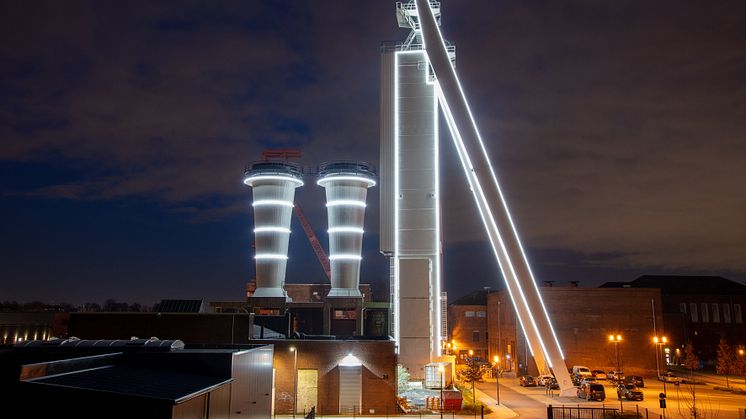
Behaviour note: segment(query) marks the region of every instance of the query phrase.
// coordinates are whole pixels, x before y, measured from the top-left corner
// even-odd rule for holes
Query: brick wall
[[[607,371],[616,369],[615,345],[608,341],[609,334],[621,334],[623,339],[619,346],[620,367],[629,374],[653,374],[656,368],[654,346],[651,339],[654,335],[651,299],[655,301],[657,333],[662,336],[665,332],[661,310],[660,289],[620,288],[543,287],[540,291],[564,354],[567,366],[580,365]],[[496,308],[498,300],[502,302],[501,307],[511,314],[501,316],[500,334],[515,341],[517,362],[525,365],[526,349],[522,332],[515,316],[512,304],[506,291],[488,294],[490,337],[497,336]],[[535,365],[528,352],[530,373],[536,373]]]
[[[275,347],[274,355],[275,375],[275,413],[280,414],[292,413],[293,403],[293,372],[294,354],[290,349],[291,345],[298,349],[297,369],[318,369],[318,404],[316,410],[318,414],[339,414],[339,371],[338,364],[346,355],[352,354],[362,362],[362,412],[367,415],[372,408],[377,415],[396,412],[396,373],[397,359],[393,341],[359,341],[283,340],[271,341],[261,340],[253,343],[273,343]]]

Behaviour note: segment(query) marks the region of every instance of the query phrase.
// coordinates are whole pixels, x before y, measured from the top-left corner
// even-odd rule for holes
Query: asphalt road
[[[520,387],[515,378],[504,377],[500,381],[500,398],[502,403],[521,417],[528,418],[546,418],[546,406],[550,404],[595,407],[620,408],[614,385],[609,382],[603,382],[607,396],[604,402],[594,401],[590,402],[576,397],[548,397],[543,387]],[[733,394],[712,389],[714,384],[720,385],[720,382],[708,382],[708,384],[694,386],[694,398],[700,417],[724,419],[740,419],[739,412],[746,412],[746,396]],[[661,418],[664,413],[659,406],[659,395],[663,390],[663,384],[652,377],[646,379],[646,387],[642,388],[644,395],[644,401],[621,401],[625,411],[639,410],[643,417],[656,418]],[[691,417],[690,413],[693,403],[692,386],[687,384],[677,386],[666,384],[667,402],[665,417],[671,419],[687,419]],[[495,399],[495,381],[491,380],[477,385],[479,389]]]

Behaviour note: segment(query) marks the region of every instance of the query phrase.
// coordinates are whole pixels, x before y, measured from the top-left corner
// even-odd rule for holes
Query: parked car
[[[538,385],[542,386],[546,386],[547,382],[554,378],[552,375],[539,375],[536,379]]]
[[[588,400],[595,400],[604,401],[606,396],[604,386],[600,384],[592,383],[587,383],[580,386],[577,391],[577,398],[584,398]]]
[[[521,376],[519,379],[519,384],[520,386],[529,387],[534,387],[538,384],[537,383],[535,378],[529,375],[525,375],[527,376]]]
[[[618,381],[623,379],[624,377],[623,372],[621,371],[609,371],[607,374],[607,378],[610,380]]]
[[[625,386],[627,384],[633,385],[637,387],[645,387],[644,381],[643,377],[639,376],[633,376],[635,375],[631,376],[626,376],[623,381],[624,381]]]
[[[607,376],[605,372],[601,370],[592,370],[591,372],[593,377],[594,377],[598,380],[606,380],[607,378]]]
[[[668,383],[681,383],[682,379],[674,374],[670,372],[667,372],[657,377],[659,381],[662,381]]]
[[[642,391],[638,389],[635,385],[629,384],[619,384],[617,387],[617,395],[619,399],[624,398],[628,400],[637,400],[642,401],[644,396]]]
[[[585,384],[586,383],[596,383],[596,379],[593,377],[585,377],[581,379],[580,384],[581,385]]]
[[[579,375],[585,377],[589,377],[592,375],[590,369],[584,366],[576,365],[572,367],[572,374]]]

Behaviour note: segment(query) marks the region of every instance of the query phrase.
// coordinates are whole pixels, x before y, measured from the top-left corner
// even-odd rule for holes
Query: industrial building
[[[659,289],[601,288],[583,288],[575,286],[561,287],[542,287],[540,290],[561,345],[567,365],[582,365],[607,371],[616,369],[616,345],[608,343],[608,335],[622,335],[622,341],[618,345],[620,361],[624,370],[629,373],[650,374],[656,371],[656,347],[651,338],[668,334],[669,330],[662,311],[661,293]],[[531,353],[506,290],[493,291],[486,289],[477,291],[457,300],[449,306],[449,316],[451,345],[455,345],[455,355],[462,361],[472,351],[476,357],[489,362],[499,355],[500,368],[506,372],[538,374]]]
[[[260,345],[221,349],[185,349],[183,342],[176,340],[141,339],[133,340],[81,340],[72,338],[67,340],[29,341],[15,345],[12,350],[0,352],[0,381],[11,403],[4,403],[2,414],[12,417],[50,417],[65,414],[83,418],[111,417],[116,418],[270,418],[272,405],[273,345]]]

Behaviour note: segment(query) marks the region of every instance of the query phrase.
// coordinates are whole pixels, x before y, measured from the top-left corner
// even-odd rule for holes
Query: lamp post
[[[472,393],[474,408],[474,418],[476,419],[476,402],[475,385],[475,381],[474,377],[470,377],[472,378]],[[473,368],[473,364],[474,360],[473,357],[474,351],[470,349],[468,352],[469,356],[469,363],[468,361],[469,368]]]
[[[294,419],[296,414],[297,408],[297,359],[298,351],[296,347],[290,346],[290,351],[294,353],[293,381],[293,417]]]
[[[619,334],[615,335],[609,335],[609,341],[615,344],[615,348],[617,364],[617,369],[615,375],[619,375],[617,379],[618,383],[617,388],[621,383],[621,376],[620,378],[621,373],[620,364],[619,348],[619,344],[623,337]],[[623,411],[623,404],[622,397],[619,397],[620,405],[620,413],[624,412]]]
[[[653,341],[655,346],[656,364],[657,372],[659,380],[661,376],[659,362],[659,352],[661,347],[667,343],[667,337],[663,336],[663,337],[654,336]],[[663,385],[663,390],[664,400],[667,395],[666,381],[662,379]],[[665,407],[663,407],[663,418],[665,419]]]
[[[440,418],[442,419],[443,417],[444,400],[443,399],[444,377],[444,372],[445,370],[443,365],[439,365],[438,370],[440,374],[441,381],[440,392]]]
[[[496,397],[497,405],[500,405],[500,396],[499,381],[500,371],[499,356],[495,355],[494,358],[495,367],[496,387]]]

